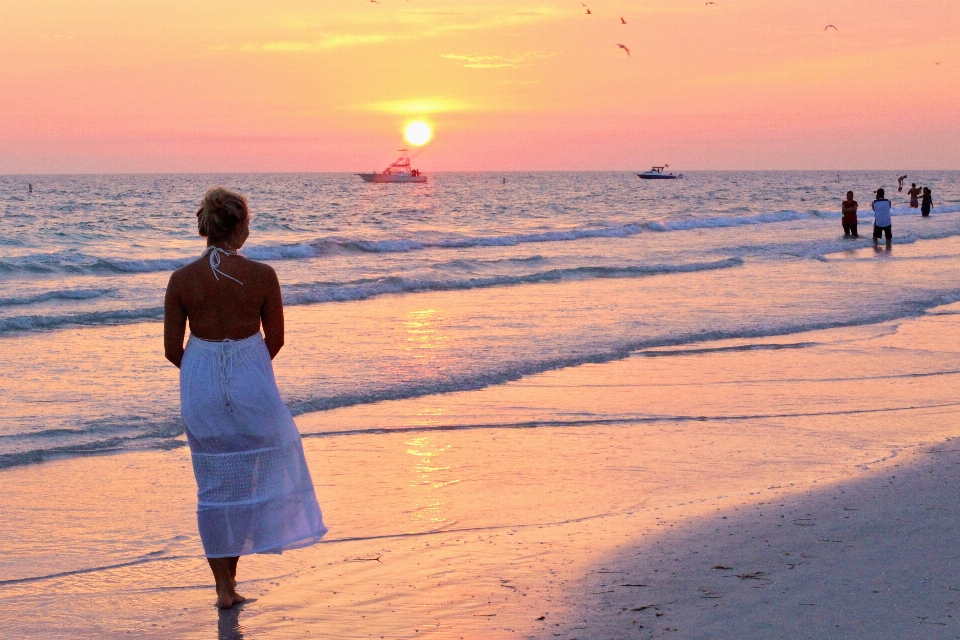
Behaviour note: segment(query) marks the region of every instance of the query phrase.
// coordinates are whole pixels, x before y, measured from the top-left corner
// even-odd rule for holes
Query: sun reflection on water
[[[445,408],[437,407],[430,407],[418,410],[415,415],[410,417],[409,422],[409,426],[432,426],[440,423],[440,418],[448,413]]]
[[[407,344],[403,347],[415,358],[427,358],[432,355],[428,351],[444,348],[450,337],[440,332],[436,323],[444,318],[439,315],[439,310],[433,309],[411,311],[407,313],[407,320],[402,322],[407,334],[405,339]]]
[[[462,481],[454,475],[459,467],[445,465],[440,457],[450,449],[452,445],[436,443],[433,436],[419,436],[404,443],[407,447],[406,452],[413,457],[412,471],[413,477],[410,486],[414,488],[415,494],[413,507],[409,512],[415,525],[419,530],[440,528],[454,524],[448,520],[447,509],[441,491],[448,486]]]

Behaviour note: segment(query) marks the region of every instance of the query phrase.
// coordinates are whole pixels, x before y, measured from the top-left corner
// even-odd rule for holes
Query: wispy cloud
[[[511,67],[515,66],[514,62],[507,61],[507,59],[501,56],[475,56],[452,54],[442,54],[442,58],[466,62],[463,67],[470,68],[494,68]]]
[[[531,51],[512,56],[488,55],[441,54],[441,58],[464,62],[464,67],[482,69],[494,68],[515,67],[534,59],[552,57],[557,54],[553,52],[549,52]]]
[[[422,25],[419,31],[411,31],[407,29],[394,33],[351,34],[347,33],[322,35],[318,40],[300,41],[280,41],[264,43],[249,43],[240,46],[240,50],[248,52],[289,53],[301,53],[316,52],[340,48],[379,44],[384,42],[413,40],[438,37],[454,32],[493,29],[548,20],[557,16],[556,12],[544,10],[520,12],[474,22]],[[446,18],[446,14],[431,15],[420,12],[419,17],[434,21],[441,17]],[[508,60],[500,66],[508,66],[516,62]],[[230,48],[221,45],[213,48],[219,50]],[[498,63],[485,63],[493,65]]]
[[[458,99],[444,96],[434,96],[418,98],[380,102],[362,106],[362,109],[387,113],[403,115],[425,115],[441,113],[472,111],[478,110],[477,106]]]
[[[326,36],[318,41],[311,42],[299,41],[284,41],[259,44],[245,44],[240,47],[241,51],[252,52],[297,53],[315,52],[338,48],[382,43],[388,41],[406,39],[404,36],[384,34],[373,34],[361,35],[343,34],[332,36]]]

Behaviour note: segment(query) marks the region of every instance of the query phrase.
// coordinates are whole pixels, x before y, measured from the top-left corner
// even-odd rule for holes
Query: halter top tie
[[[209,253],[209,262],[215,278],[219,281],[221,275],[243,286],[243,283],[237,279],[219,270],[219,267],[221,263],[221,254],[224,256],[235,256],[237,252],[230,252],[215,246],[211,246],[206,249],[202,255]]]

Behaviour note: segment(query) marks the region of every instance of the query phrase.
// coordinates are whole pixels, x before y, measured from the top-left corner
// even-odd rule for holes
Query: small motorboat
[[[365,182],[382,183],[423,183],[427,182],[427,176],[423,175],[420,171],[411,167],[411,157],[408,153],[408,149],[400,149],[401,156],[381,172],[367,173],[357,173]]]
[[[683,174],[676,175],[672,173],[663,173],[664,169],[668,168],[668,164],[663,166],[654,166],[651,170],[636,174],[639,178],[648,180],[657,179],[673,179],[682,178]]]

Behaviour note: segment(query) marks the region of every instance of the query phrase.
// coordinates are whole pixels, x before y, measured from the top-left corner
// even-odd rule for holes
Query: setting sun
[[[426,144],[432,138],[432,132],[429,126],[425,123],[421,121],[415,121],[407,126],[405,130],[405,139],[411,144],[419,146]]]

